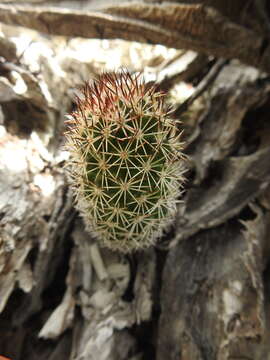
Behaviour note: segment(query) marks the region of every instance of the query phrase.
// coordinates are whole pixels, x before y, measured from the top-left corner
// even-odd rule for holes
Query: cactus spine
[[[112,249],[126,252],[147,247],[152,244],[161,235],[164,228],[170,223],[174,216],[183,178],[183,156],[181,152],[182,145],[179,141],[180,134],[171,118],[164,104],[164,94],[157,91],[155,86],[147,86],[142,80],[140,75],[133,75],[126,71],[118,73],[105,73],[91,83],[86,83],[81,90],[83,95],[83,99],[77,99],[77,109],[69,116],[67,136],[68,147],[71,153],[70,172],[73,186],[75,190],[77,207],[81,212],[88,228],[102,244]]]

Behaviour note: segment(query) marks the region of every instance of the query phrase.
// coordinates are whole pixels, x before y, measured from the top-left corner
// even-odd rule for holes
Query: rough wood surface
[[[264,296],[263,274],[266,264],[265,260],[269,257],[268,235],[269,227],[269,211],[264,215],[259,208],[253,207],[255,220],[238,222],[232,221],[210,230],[204,230],[182,243],[169,253],[163,275],[163,286],[161,295],[162,303],[162,314],[160,320],[157,359],[191,359],[195,360],[208,359],[265,359],[270,353],[268,331],[265,314],[265,306],[268,306],[269,299]]]
[[[0,21],[7,24],[25,26],[49,34],[69,36],[78,36],[92,38],[119,38],[157,44],[161,43],[170,47],[190,49],[212,55],[229,59],[237,58],[246,63],[260,68],[266,72],[270,72],[270,50],[267,40],[268,34],[264,36],[259,32],[241,25],[236,21],[234,22],[215,9],[201,4],[186,4],[170,3],[158,4],[136,3],[132,2],[104,8],[101,12],[89,12],[56,8],[34,7],[29,6],[25,7],[6,5],[0,5]]]
[[[222,6],[220,1],[189,1],[190,5],[165,2],[161,5],[148,0],[141,4],[111,5],[107,12],[83,13],[68,9],[48,9],[44,7],[12,7],[8,4],[0,6],[0,20],[10,24],[22,25],[41,31],[42,35],[17,28],[3,26],[0,41],[0,331],[0,354],[14,360],[240,360],[265,360],[269,357],[270,331],[269,243],[270,225],[270,136],[269,113],[270,85],[268,76],[260,70],[270,70],[266,58],[268,50],[258,51],[268,35],[245,20],[236,23],[237,13]],[[143,71],[146,79],[157,81],[161,89],[172,89],[169,98],[177,110],[172,114],[178,121],[180,113],[186,144],[185,151],[189,158],[185,193],[173,226],[156,247],[129,257],[100,248],[90,234],[85,232],[84,224],[73,208],[73,201],[64,170],[68,155],[63,146],[64,114],[72,109],[75,89],[82,81],[98,73],[114,59],[122,45],[123,60],[134,58],[129,68]],[[45,37],[43,33],[76,36],[128,39],[180,47],[166,58],[155,54],[156,48],[147,47],[144,61],[143,49],[136,53],[141,44],[106,42],[104,46],[107,57],[98,62],[95,58],[102,50],[103,45],[72,38]],[[245,66],[238,61],[215,60],[193,50],[203,50],[207,53],[238,59],[258,67]],[[85,48],[90,57],[84,60]],[[236,47],[237,41],[241,41],[242,47]]]

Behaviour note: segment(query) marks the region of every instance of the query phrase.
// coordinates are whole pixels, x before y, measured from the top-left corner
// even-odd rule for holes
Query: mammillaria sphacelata
[[[77,98],[77,109],[69,116],[67,136],[69,149],[71,153],[70,170],[73,186],[75,190],[77,207],[83,216],[87,227],[102,244],[112,249],[126,252],[147,247],[155,242],[174,217],[183,179],[183,162],[182,145],[179,141],[180,134],[164,103],[164,94],[156,90],[156,86],[145,84],[141,75],[133,75],[126,71],[122,71],[118,73],[105,73],[91,83],[86,83],[81,90],[83,98]]]

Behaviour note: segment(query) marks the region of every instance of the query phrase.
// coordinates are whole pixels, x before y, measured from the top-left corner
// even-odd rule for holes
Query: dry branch
[[[203,94],[203,92],[207,90],[215,79],[222,68],[226,63],[227,62],[221,59],[214,64],[214,65],[209,72],[198,85],[194,93],[177,107],[176,108],[174,112],[174,116],[179,117],[181,116],[181,114],[188,110],[188,109],[193,102],[199,97]]]
[[[167,4],[158,5],[154,4],[143,4],[129,3],[105,9],[101,12],[83,12],[63,9],[35,7],[14,7],[6,5],[0,5],[0,21],[8,24],[28,27],[51,35],[77,36],[90,38],[111,39],[118,38],[156,44],[162,44],[170,47],[190,49],[200,52],[229,59],[237,58],[245,63],[259,68],[270,73],[270,49],[266,44],[266,38],[255,32],[233,22],[212,8],[199,5]]]

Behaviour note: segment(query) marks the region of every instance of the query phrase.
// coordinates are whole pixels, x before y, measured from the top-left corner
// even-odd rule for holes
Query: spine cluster
[[[105,73],[91,83],[86,83],[81,90],[84,98],[77,100],[77,109],[69,116],[67,136],[68,147],[71,153],[70,172],[73,186],[75,190],[77,207],[81,212],[88,228],[102,244],[112,249],[126,252],[147,247],[155,242],[162,234],[163,229],[169,224],[174,217],[183,179],[183,156],[181,152],[182,145],[179,141],[180,134],[175,124],[170,118],[168,111],[164,104],[164,94],[157,91],[155,86],[149,86],[143,82],[140,75],[133,75],[128,72],[124,71],[119,73]]]

